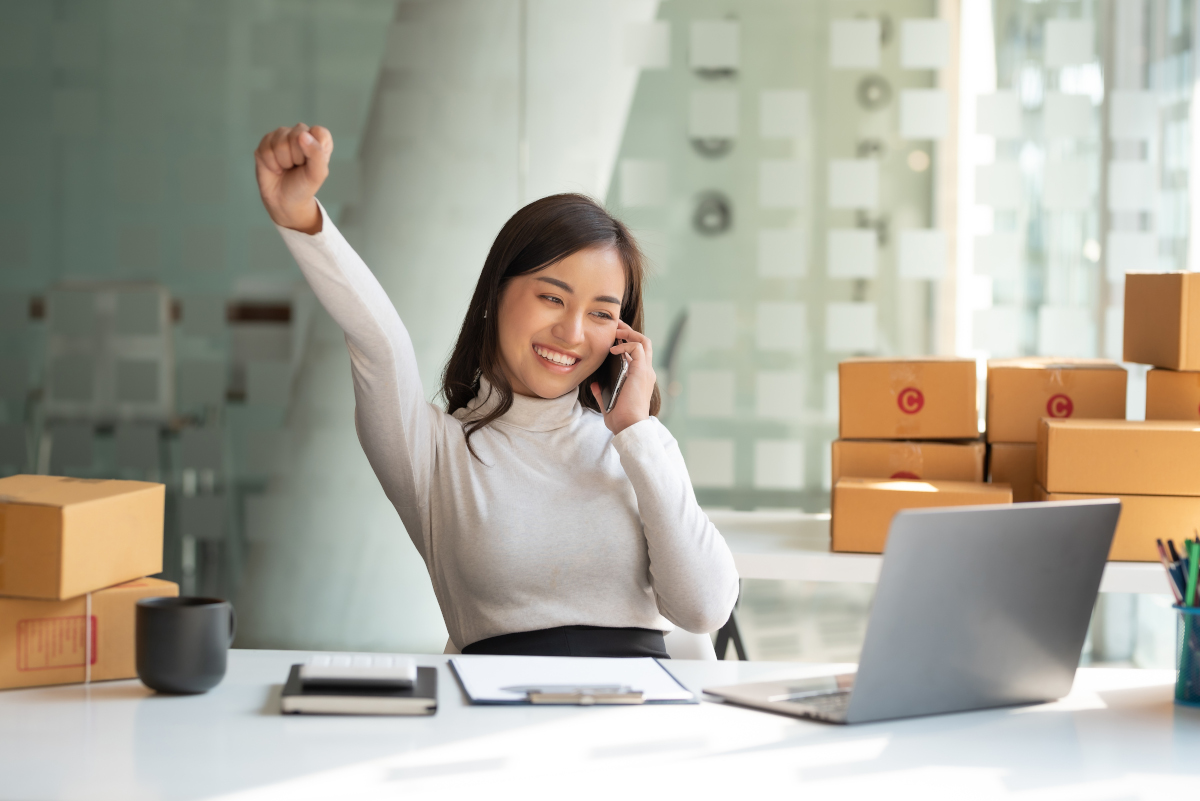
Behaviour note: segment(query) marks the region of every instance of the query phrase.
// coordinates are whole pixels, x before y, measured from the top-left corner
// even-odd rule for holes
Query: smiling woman
[[[375,472],[426,564],[454,647],[466,653],[667,657],[663,634],[675,627],[709,633],[727,621],[738,592],[737,572],[727,545],[697,503],[678,445],[658,418],[652,342],[642,333],[642,258],[628,230],[594,201],[579,195],[555,195],[525,206],[505,224],[489,253],[442,382],[447,410],[426,402],[409,334],[378,281],[333,225],[315,197],[327,174],[333,139],[325,128],[300,125],[266,134],[254,156],[262,201],[318,298],[345,333],[351,359],[359,440]],[[623,389],[610,411],[600,414],[600,399],[610,382],[606,359],[629,361]]]
[[[577,389],[583,407],[600,412],[599,398],[611,379],[605,362],[626,353],[633,362],[622,393],[631,397],[606,415],[605,422],[614,435],[659,411],[659,397],[652,364],[652,344],[643,334],[642,288],[644,277],[642,254],[626,228],[595,202],[583,196],[570,194],[545,197],[521,209],[502,229],[488,255],[458,339],[443,376],[443,392],[451,414],[466,406],[477,396],[481,377],[499,394],[495,411],[467,426],[467,437],[508,411],[513,393],[528,397],[557,398]]]

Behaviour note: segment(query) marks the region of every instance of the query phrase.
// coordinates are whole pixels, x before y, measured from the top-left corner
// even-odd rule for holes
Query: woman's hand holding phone
[[[653,356],[652,343],[648,337],[634,330],[623,321],[618,321],[616,335],[617,343],[610,348],[610,353],[617,355],[624,354],[630,359],[629,368],[622,388],[611,412],[604,415],[605,424],[614,434],[618,434],[626,428],[649,417],[650,404],[656,381],[656,375],[653,368]],[[593,382],[590,389],[601,409],[605,408],[599,383]]]
[[[321,229],[321,216],[314,197],[329,173],[329,162],[333,149],[333,139],[329,130],[321,126],[310,127],[301,123],[289,128],[279,128],[265,135],[255,151],[256,175],[262,201],[272,220],[281,226],[310,234],[318,233]]]

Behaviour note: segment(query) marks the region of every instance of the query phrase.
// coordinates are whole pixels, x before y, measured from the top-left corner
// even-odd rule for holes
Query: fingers
[[[616,354],[623,353],[627,354],[636,362],[644,360],[648,358],[647,352],[641,342],[630,341],[614,345],[610,350],[611,353]]]
[[[598,382],[592,382],[589,388],[596,400],[598,406],[599,406],[602,411],[604,407],[600,385]]]
[[[288,139],[291,129],[285,128],[279,128],[273,134],[271,146],[276,159],[280,166],[285,170],[289,169],[295,165],[292,155],[292,150]]]
[[[308,131],[317,141],[326,155],[332,155],[334,143],[331,132],[323,126],[315,126]]]
[[[293,164],[298,166],[304,164],[307,159],[304,149],[301,145],[301,138],[308,134],[308,126],[302,123],[299,123],[288,131],[286,139],[289,149]]]
[[[258,147],[255,152],[255,157],[258,162],[271,172],[277,175],[282,174],[283,170],[275,156],[272,144],[274,138],[279,129],[268,133],[261,139]]]
[[[618,321],[616,337],[631,342],[637,342],[641,343],[648,357],[652,357],[653,351],[651,340],[644,334],[635,330],[623,321]]]

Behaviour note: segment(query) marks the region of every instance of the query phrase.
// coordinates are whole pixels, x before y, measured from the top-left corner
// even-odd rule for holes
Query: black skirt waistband
[[[601,657],[653,657],[663,659],[669,658],[665,648],[663,631],[630,627],[621,628],[576,625],[500,635],[475,642],[461,649],[464,654]]]

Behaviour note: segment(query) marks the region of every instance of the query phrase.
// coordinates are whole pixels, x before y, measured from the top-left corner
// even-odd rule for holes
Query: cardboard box
[[[946,481],[925,481],[843,478],[834,486],[832,501],[832,551],[839,552],[883,553],[892,519],[896,512],[905,509],[1012,503],[1012,494],[1008,487],[994,484]]]
[[[1155,540],[1173,538],[1178,542],[1195,537],[1195,531],[1200,528],[1200,497],[1176,496],[1116,495],[1073,493],[1050,493],[1038,485],[1037,500],[1059,501],[1110,498],[1116,497],[1122,501],[1122,509],[1108,559],[1115,561],[1159,562]]]
[[[0,597],[0,689],[83,682],[85,678],[85,659],[88,655],[87,626],[91,627],[90,676],[92,681],[136,678],[135,651],[135,603],[142,598],[178,595],[178,586],[171,582],[149,578],[143,578],[91,593],[91,616],[87,618],[87,596],[58,601]]]
[[[1161,369],[1153,369],[1148,372],[1146,378],[1146,411],[1145,416],[1147,420],[1200,420],[1200,372],[1184,372]]]
[[[1035,500],[1036,484],[1037,449],[1036,443],[995,443],[989,446],[989,482],[1008,485],[1011,489],[1014,503],[1030,502]]]
[[[1049,492],[1060,492],[1111,495],[1177,495],[1200,496],[1200,424],[1180,421],[1112,421],[1043,419],[1040,424],[1037,452],[1037,482]]]
[[[1127,371],[1114,361],[1096,359],[1024,358],[988,361],[986,432],[988,442],[1036,443],[1038,422],[1042,417],[1090,419],[1126,419]]]
[[[1188,272],[1128,273],[1125,279],[1123,335],[1124,339],[1123,360],[1176,370],[1200,370],[1200,273]]]
[[[983,482],[985,445],[978,440],[969,442],[946,442],[879,440],[837,440],[832,443],[832,480],[835,484],[842,477],[909,479],[918,480],[949,480],[973,482]]]
[[[161,484],[133,481],[85,479],[27,475],[18,475],[0,479],[0,595],[50,599],[69,598],[162,571],[165,486]]]
[[[903,360],[864,358],[844,360],[839,365],[839,436],[844,439],[974,439],[979,436],[978,423],[976,363],[972,359],[927,357]]]

